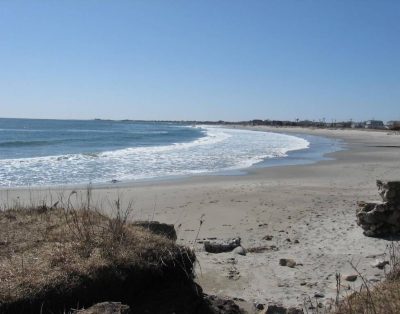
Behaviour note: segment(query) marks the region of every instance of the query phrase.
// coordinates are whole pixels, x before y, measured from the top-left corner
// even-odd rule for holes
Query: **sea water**
[[[226,128],[217,126],[195,126],[181,123],[124,121],[92,120],[88,121],[68,120],[0,119],[0,187],[40,186],[97,183],[139,180],[165,177],[211,173],[241,169],[264,163],[269,160],[286,159],[288,153],[309,148],[310,142],[306,139],[297,136]]]

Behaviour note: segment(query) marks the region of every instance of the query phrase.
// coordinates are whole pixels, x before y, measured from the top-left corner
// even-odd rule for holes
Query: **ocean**
[[[179,123],[122,121],[94,120],[86,121],[74,120],[0,119],[0,187],[18,187],[87,184],[95,183],[124,182],[178,176],[223,172],[243,169],[275,159],[285,159],[289,152],[308,149],[311,143],[306,139],[290,135],[225,128],[217,126],[196,126]]]

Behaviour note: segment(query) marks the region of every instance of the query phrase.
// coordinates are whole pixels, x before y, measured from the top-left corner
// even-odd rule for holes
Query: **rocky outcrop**
[[[379,193],[382,198],[382,202],[364,203],[359,204],[356,214],[357,218],[357,222],[364,230],[364,234],[367,236],[375,236],[400,235],[400,181],[382,181],[378,180],[377,183]]]
[[[400,181],[385,181],[377,180],[377,184],[380,196],[381,196],[384,202],[388,202],[388,203],[400,205]]]

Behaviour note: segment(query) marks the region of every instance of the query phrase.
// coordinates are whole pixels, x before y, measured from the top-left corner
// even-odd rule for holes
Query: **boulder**
[[[164,236],[174,241],[176,241],[177,237],[176,231],[173,224],[159,223],[161,222],[155,221],[136,221],[132,223],[135,225],[140,226],[147,229],[153,233],[156,234]]]
[[[238,238],[236,238],[225,240],[205,241],[204,243],[204,247],[205,251],[211,253],[215,253],[230,252],[241,245],[241,240],[238,236]]]

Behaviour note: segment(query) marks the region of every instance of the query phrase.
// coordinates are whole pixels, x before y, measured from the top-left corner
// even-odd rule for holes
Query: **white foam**
[[[0,160],[0,185],[6,186],[10,183],[13,186],[40,185],[94,182],[106,182],[113,179],[124,180],[132,180],[179,175],[195,174],[245,168],[249,167],[268,158],[284,157],[289,151],[307,148],[310,142],[298,137],[280,134],[206,126],[201,126],[205,136],[191,142],[160,146],[128,148],[93,154],[79,154]]]
[[[185,143],[176,143],[169,145],[162,146],[144,147],[139,147],[129,148],[112,151],[106,151],[98,155],[101,157],[120,157],[124,155],[138,153],[157,153],[186,149],[197,146],[202,145],[210,145],[218,143],[223,141],[230,137],[230,135],[218,129],[208,128],[203,128],[206,134],[206,136],[200,138],[194,141]]]

